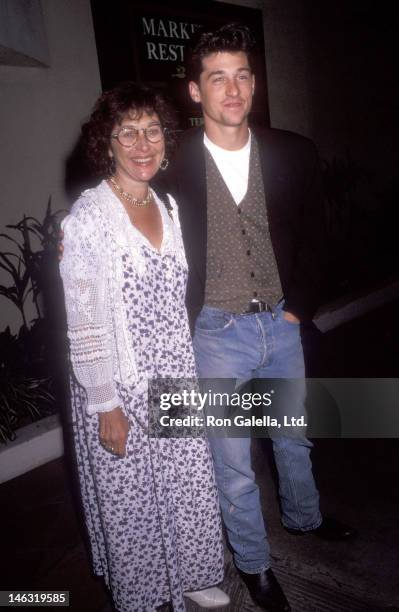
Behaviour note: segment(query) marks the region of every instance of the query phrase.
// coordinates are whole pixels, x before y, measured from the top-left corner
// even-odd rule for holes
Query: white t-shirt
[[[247,192],[251,141],[251,134],[249,131],[249,137],[247,142],[242,149],[232,151],[224,149],[215,144],[204,134],[204,144],[212,156],[234,200],[237,205],[241,202]]]

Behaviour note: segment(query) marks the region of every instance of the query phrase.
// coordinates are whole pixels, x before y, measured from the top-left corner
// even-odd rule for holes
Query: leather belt
[[[252,299],[249,304],[249,309],[242,314],[250,314],[264,312],[269,312],[273,314],[274,314],[274,307],[273,307],[269,304],[263,301]]]

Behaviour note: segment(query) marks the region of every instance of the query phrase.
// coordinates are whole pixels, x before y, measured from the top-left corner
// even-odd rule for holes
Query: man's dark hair
[[[251,55],[255,42],[252,33],[248,27],[239,23],[229,23],[213,31],[203,31],[199,33],[193,43],[188,55],[188,79],[198,83],[201,73],[203,69],[202,60],[211,54],[219,52],[243,52],[247,54],[248,60],[251,66]]]

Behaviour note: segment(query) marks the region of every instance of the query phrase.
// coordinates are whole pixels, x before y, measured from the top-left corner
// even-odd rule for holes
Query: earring
[[[114,156],[111,156],[109,160],[109,171],[110,175],[116,174],[115,173],[116,169],[116,165]]]
[[[162,161],[159,167],[162,171],[165,171],[167,168],[169,164],[169,160],[165,157]]]

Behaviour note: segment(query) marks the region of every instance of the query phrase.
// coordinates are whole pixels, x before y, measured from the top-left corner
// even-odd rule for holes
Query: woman
[[[187,270],[175,203],[169,197],[170,212],[149,186],[149,182],[159,169],[166,166],[165,146],[172,117],[163,99],[151,90],[132,83],[126,83],[101,95],[83,132],[88,157],[103,180],[98,186],[83,193],[64,222],[64,253],[60,268],[64,286],[73,373],[71,384],[77,462],[87,527],[89,532],[95,573],[104,576],[118,612],[147,611],[171,601],[174,611],[185,610],[183,593],[201,605],[212,607],[228,604],[228,597],[213,585],[223,578],[223,559],[218,502],[211,460],[206,440],[202,437],[181,439],[151,438],[148,434],[147,380],[151,378],[194,377],[195,369],[184,299]]]

